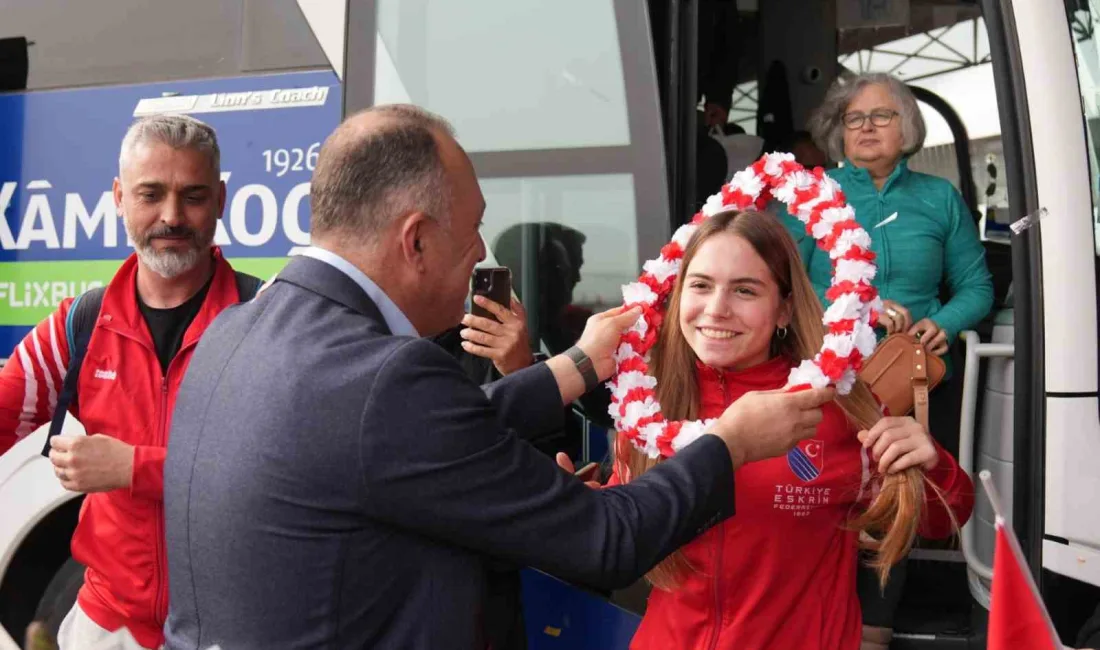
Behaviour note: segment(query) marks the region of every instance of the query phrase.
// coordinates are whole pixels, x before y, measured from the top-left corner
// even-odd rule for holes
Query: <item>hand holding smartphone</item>
[[[473,296],[481,295],[493,301],[507,309],[511,309],[511,271],[506,267],[484,267],[475,269],[472,282],[473,286]],[[473,303],[471,309],[471,315],[499,321],[491,312]]]

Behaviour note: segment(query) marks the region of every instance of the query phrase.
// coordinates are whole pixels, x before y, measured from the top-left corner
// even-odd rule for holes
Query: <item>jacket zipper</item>
[[[722,600],[721,596],[722,582],[721,578],[722,572],[722,563],[724,540],[724,528],[718,525],[716,535],[717,539],[715,552],[716,554],[714,576],[714,596],[715,618],[715,626],[713,636],[709,646],[710,650],[717,648],[720,639],[722,627]]]
[[[717,647],[721,636],[722,624],[722,583],[721,579],[722,571],[722,563],[724,540],[724,526],[717,527],[716,538],[714,580],[715,629],[709,648],[713,650]],[[718,374],[719,382],[723,397],[723,404],[728,406],[729,396],[724,373],[719,370]]]
[[[162,573],[162,567],[166,567],[166,561],[162,540],[165,534],[164,525],[163,502],[158,502],[155,507],[156,534],[154,541],[156,556],[154,579],[155,592],[154,609],[154,619],[158,624],[163,625],[167,614],[163,596],[164,584]],[[165,445],[168,395],[168,377],[167,373],[162,376],[158,433],[157,442]]]

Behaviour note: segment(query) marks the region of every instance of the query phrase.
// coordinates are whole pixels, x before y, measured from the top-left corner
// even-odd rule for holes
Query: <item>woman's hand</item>
[[[883,300],[883,309],[879,314],[878,321],[881,326],[884,327],[888,335],[909,330],[912,325],[911,313],[901,304],[891,300]]]
[[[526,323],[526,315],[523,306],[513,297],[510,310],[483,296],[476,295],[472,298],[476,304],[484,308],[497,317],[500,322],[470,314],[465,315],[462,322],[465,327],[460,333],[463,349],[472,354],[492,360],[496,368],[503,376],[530,366],[534,360],[530,345]]]
[[[878,463],[879,472],[885,474],[897,473],[909,468],[918,466],[927,471],[933,469],[939,462],[938,451],[929,433],[913,417],[883,417],[869,430],[859,431],[858,438],[866,449],[870,449],[871,458]]]
[[[925,346],[928,352],[937,356],[942,356],[947,352],[948,348],[947,333],[938,326],[935,322],[928,318],[924,318],[912,326],[908,331],[909,334],[917,337]]]

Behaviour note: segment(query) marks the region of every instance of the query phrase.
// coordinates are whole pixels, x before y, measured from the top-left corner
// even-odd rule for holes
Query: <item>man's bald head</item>
[[[326,140],[320,152],[311,185],[312,235],[319,239],[338,237],[368,243],[374,240],[396,219],[412,212],[422,212],[445,225],[449,223],[451,190],[446,175],[443,150],[457,149],[452,126],[439,116],[415,106],[397,104],[374,107],[347,118]]]

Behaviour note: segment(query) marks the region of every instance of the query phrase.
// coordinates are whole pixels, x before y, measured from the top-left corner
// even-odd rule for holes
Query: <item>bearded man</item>
[[[255,293],[259,280],[234,272],[212,241],[225,204],[226,188],[220,177],[220,151],[214,129],[190,117],[161,115],[138,119],[123,138],[113,193],[117,209],[135,249],[106,286],[65,301],[21,341],[0,373],[0,454],[56,415],[63,390],[73,386],[75,393],[68,410],[84,424],[87,436],[51,436],[49,456],[62,487],[87,494],[72,542],[72,554],[86,569],[77,602],[62,623],[57,638],[60,648],[159,648],[164,642],[162,630],[169,604],[163,517],[163,468],[176,393],[200,336],[222,310]],[[66,374],[80,365],[78,375],[65,383]]]

